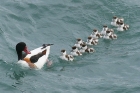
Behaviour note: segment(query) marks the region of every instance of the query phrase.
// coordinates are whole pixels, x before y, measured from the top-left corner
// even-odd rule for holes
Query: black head
[[[85,47],[86,45],[87,44],[82,44],[82,47]]]
[[[73,46],[72,49],[76,49],[76,46]]]
[[[23,42],[19,42],[16,46],[16,50],[17,52],[21,52],[24,51],[24,50],[26,46],[27,45]]]
[[[104,28],[107,28],[107,25],[103,25]]]
[[[63,49],[60,51],[64,53],[64,52],[67,50]]]
[[[117,17],[118,16],[113,16],[113,19],[116,19]]]
[[[81,41],[80,37],[79,39],[78,37],[77,41]]]
[[[124,24],[121,20],[119,24],[122,25]]]
[[[97,29],[93,29],[93,32],[97,32]]]
[[[92,39],[91,35],[90,37],[89,35],[88,39]]]
[[[16,46],[16,51],[18,56],[18,60],[22,59],[22,51],[23,51],[28,54],[30,54],[30,50],[29,52],[26,45],[24,42],[19,42]]]
[[[109,29],[108,31],[107,29],[106,33],[110,33]]]

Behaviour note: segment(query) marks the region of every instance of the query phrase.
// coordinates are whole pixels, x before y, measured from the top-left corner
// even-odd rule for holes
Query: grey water
[[[140,25],[140,5],[139,0],[0,0],[0,75],[0,89],[1,93],[140,93],[140,52]],[[108,26],[109,28],[113,28],[118,36],[118,39],[114,40],[106,40],[100,39],[99,44],[93,47],[97,52],[90,54],[85,54],[81,56],[75,58],[73,62],[69,62],[59,59],[61,49],[66,49],[69,54],[72,46],[76,43],[76,39],[79,38],[83,39],[85,41],[95,28],[101,31],[104,24]],[[34,49],[40,46],[45,43],[52,43],[54,44],[51,48],[49,59],[53,61],[53,65],[49,68],[45,65],[41,70],[23,69],[17,65],[17,55],[15,49],[16,44],[21,41],[25,42],[30,50]],[[122,32],[118,32],[115,27],[111,26],[110,23],[113,16],[124,17],[125,23],[130,25],[130,29],[126,31]]]

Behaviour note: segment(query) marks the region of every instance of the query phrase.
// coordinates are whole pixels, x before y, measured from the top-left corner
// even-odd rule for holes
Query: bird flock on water
[[[60,59],[68,61],[73,61],[74,59],[74,57],[79,56],[80,56],[84,53],[94,53],[95,51],[95,49],[93,48],[91,48],[91,46],[96,45],[98,45],[98,42],[100,38],[111,40],[111,39],[114,40],[112,39],[117,39],[117,35],[115,34],[114,29],[108,28],[108,26],[107,25],[103,25],[102,31],[100,33],[97,29],[93,29],[93,31],[88,37],[86,42],[85,42],[80,38],[77,39],[76,43],[72,46],[72,50],[71,50],[70,54],[67,54],[66,50],[64,49],[61,50],[61,52]],[[117,31],[125,31],[129,29],[129,25],[128,25],[124,23],[124,19],[122,18],[116,17],[118,16],[113,16],[111,23],[111,25],[117,28]]]

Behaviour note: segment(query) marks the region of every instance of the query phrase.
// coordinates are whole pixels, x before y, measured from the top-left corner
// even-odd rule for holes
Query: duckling
[[[97,42],[90,36],[89,36],[86,43],[88,45],[97,45]]]
[[[109,29],[107,30],[111,32],[112,35],[114,32],[114,30],[113,29]]]
[[[86,53],[91,53],[95,52],[94,48],[91,48],[87,47],[87,45],[86,44],[82,44],[82,47],[80,51],[81,53],[88,52]]]
[[[93,38],[101,38],[102,37],[98,30],[97,29],[93,29],[93,31],[91,35],[89,35]]]
[[[124,31],[129,29],[129,25],[125,24],[122,22],[120,22],[118,27],[117,30],[120,31]]]
[[[81,48],[81,44],[85,43],[84,42],[82,39],[78,38],[77,41],[77,43],[73,45],[76,46],[77,48]]]
[[[71,55],[75,56],[79,56],[83,54],[78,50],[76,46],[73,46],[72,48]]]
[[[110,36],[112,34],[108,29],[106,32],[106,35],[103,36],[104,39],[111,39]]]
[[[102,36],[106,35],[106,31],[108,30],[108,26],[107,25],[103,25],[103,30],[102,28],[101,34]]]
[[[66,50],[64,49],[61,50],[62,55],[60,57],[62,60],[71,61],[75,60],[73,59],[75,58],[71,55],[67,55],[66,52]]]
[[[113,26],[118,27],[120,22],[123,22],[125,20],[122,18],[118,18],[117,16],[113,16],[113,18],[111,24]]]
[[[117,39],[117,35],[116,34],[112,34],[108,37],[112,39]]]

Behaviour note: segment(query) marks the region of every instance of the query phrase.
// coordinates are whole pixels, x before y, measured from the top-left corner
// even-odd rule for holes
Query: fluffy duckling
[[[109,31],[113,34],[115,32],[113,31],[115,30],[111,29],[106,30]]]
[[[117,35],[112,32],[113,31],[107,30],[106,32],[106,36],[105,34],[103,38],[106,39],[117,39]]]
[[[129,25],[125,24],[122,22],[120,22],[118,27],[117,30],[120,31],[124,31],[129,29]]]
[[[93,38],[101,38],[102,37],[98,30],[97,29],[93,29],[93,31],[91,35],[89,35]]]
[[[117,39],[117,35],[113,33],[108,37],[112,39]]]
[[[104,39],[111,39],[110,36],[112,34],[108,29],[106,32],[106,35],[103,36]]]
[[[71,55],[68,55],[66,54],[66,50],[62,49],[64,50],[61,50],[62,55],[59,57],[63,60],[69,61],[73,61],[74,59],[75,58]]]
[[[108,26],[107,25],[103,25],[103,30],[102,28],[101,34],[102,36],[106,35],[106,31],[108,30]]]
[[[92,53],[96,51],[92,48],[87,47],[87,45],[86,44],[82,44],[82,47],[80,51],[82,53],[87,52],[88,53]]]
[[[91,36],[89,36],[86,43],[88,45],[98,45],[96,44],[99,43],[94,40],[93,39]]]
[[[117,39],[117,35],[115,34],[113,29],[110,29],[106,30],[111,32],[109,33],[108,31],[109,38],[112,39]]]
[[[93,38],[93,42],[95,42],[94,46],[95,45],[97,45],[99,40],[97,39],[99,38]]]
[[[78,50],[76,46],[73,46],[72,48],[71,55],[75,56],[79,56],[83,54]]]
[[[84,43],[82,39],[79,38],[78,37],[77,42],[74,46],[78,47],[76,48],[81,48],[81,44],[83,44]]]
[[[118,18],[117,16],[113,16],[113,18],[111,24],[113,26],[114,26],[118,27],[120,22],[123,22],[125,20],[122,18]]]

